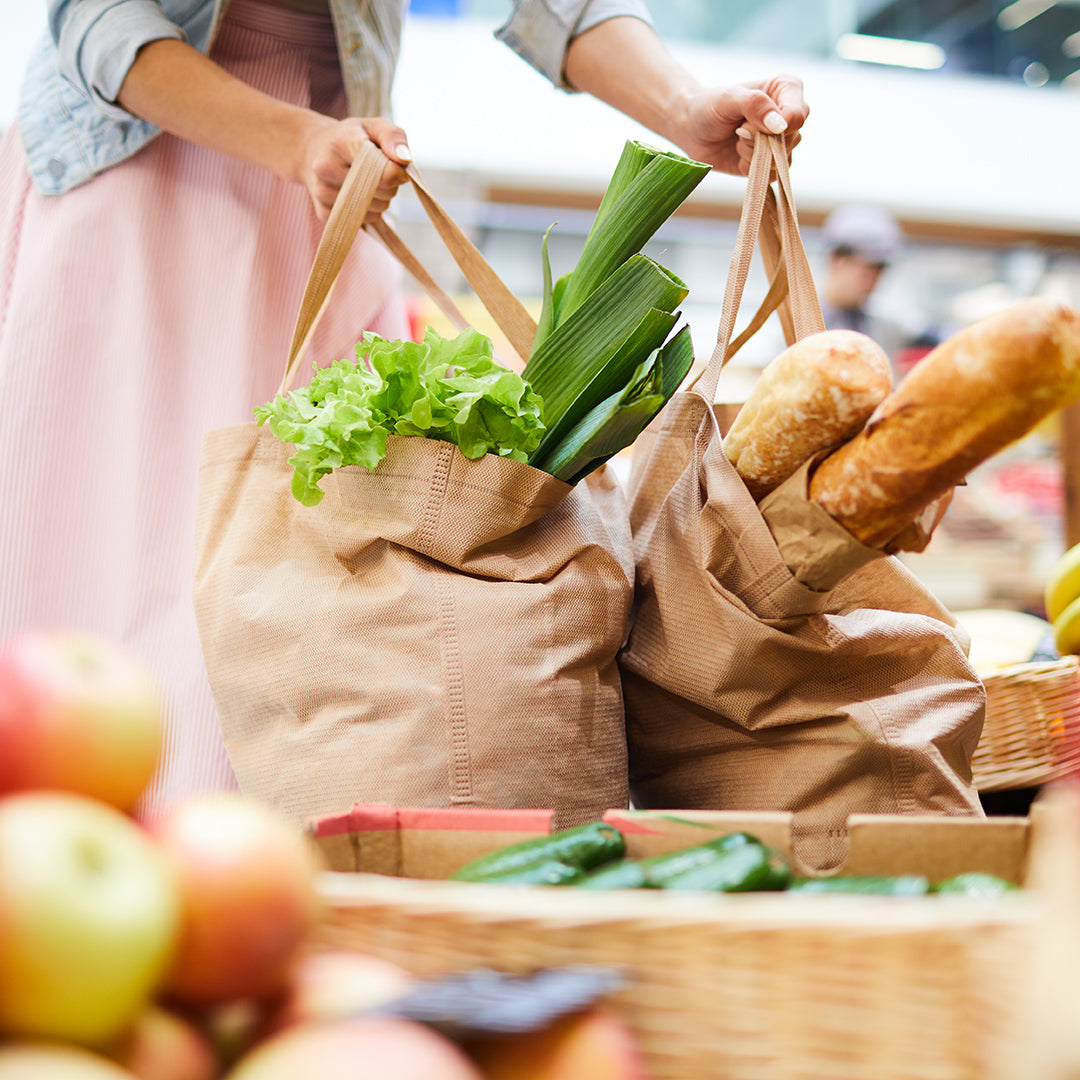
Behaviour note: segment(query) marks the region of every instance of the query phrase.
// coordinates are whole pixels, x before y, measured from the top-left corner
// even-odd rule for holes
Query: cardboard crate
[[[312,832],[332,867],[321,886],[329,906],[322,942],[381,956],[423,976],[483,967],[517,974],[570,963],[615,966],[625,975],[625,986],[610,1000],[638,1032],[651,1080],[981,1080],[1008,1076],[1004,1064],[1020,1058],[1019,977],[1038,918],[1038,898],[1024,890],[996,899],[775,894],[685,894],[651,890],[590,893],[569,888],[513,887],[445,881],[446,876],[482,853],[551,831],[547,811],[359,807],[313,822]],[[856,815],[849,820],[847,858],[835,873],[921,873],[935,880],[976,869],[1024,883],[1032,834],[1028,820]],[[800,865],[791,845],[791,815],[780,813],[610,811],[605,817],[623,832],[632,857],[662,854],[731,831],[750,831]]]

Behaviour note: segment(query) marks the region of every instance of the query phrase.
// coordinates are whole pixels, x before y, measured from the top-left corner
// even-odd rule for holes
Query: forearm
[[[617,17],[603,22],[573,39],[566,54],[565,71],[567,80],[575,89],[586,92],[613,107],[664,138],[679,144],[681,130],[685,129],[690,98],[703,88],[670,54],[651,26],[635,17]]]
[[[118,101],[126,110],[183,139],[267,169],[289,181],[302,182],[303,146],[319,126],[333,122],[309,110],[280,101],[241,82],[186,43],[171,38],[149,42],[138,54],[121,86]]]
[[[616,108],[681,149],[687,155],[728,173],[746,175],[752,154],[753,132],[784,133],[789,152],[796,144],[809,111],[802,94],[802,80],[787,74],[728,86],[704,87],[673,57],[648,23],[632,17],[615,17],[599,23],[571,40],[563,66],[568,83]]]

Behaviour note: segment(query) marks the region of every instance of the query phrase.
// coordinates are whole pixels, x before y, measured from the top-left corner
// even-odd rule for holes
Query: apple
[[[512,1036],[479,1040],[469,1046],[469,1051],[486,1080],[645,1080],[646,1074],[642,1055],[634,1033],[626,1021],[605,1006],[594,1006],[586,1010],[561,1018],[548,1028]]]
[[[309,940],[322,911],[315,883],[322,865],[312,841],[296,826],[266,804],[230,791],[190,797],[170,807],[146,825],[177,871],[182,895],[182,923],[178,949],[164,986],[168,998],[188,1006],[208,1006],[238,998],[265,998],[283,991],[291,966]]]
[[[308,1077],[324,1080],[356,1080],[360,1077],[385,1078],[396,1080],[483,1080],[481,1075],[459,1047],[448,1038],[419,1023],[395,1017],[370,1018],[306,1023],[286,1030],[257,1045],[227,1075],[227,1080],[297,1080]]]
[[[6,641],[0,651],[0,793],[37,788],[53,788],[86,794],[129,812],[147,786],[157,766],[163,738],[163,710],[156,682],[142,662],[122,647],[94,634],[65,630],[27,631]]]
[[[0,797],[0,1031],[15,1035],[62,1039],[90,1045],[102,1045],[118,1036],[159,989],[178,941],[181,911],[179,887],[169,863],[141,827],[122,811],[85,795],[40,790]]]
[[[342,949],[305,952],[293,966],[283,994],[271,1004],[260,1034],[264,1037],[297,1024],[319,1020],[344,1019],[403,995],[413,984],[413,977],[404,968],[381,958]]]
[[[0,1080],[138,1080],[131,1073],[109,1059],[89,1050],[71,1045],[46,1043],[14,1043],[0,1046]]]
[[[211,1039],[193,1020],[153,1001],[135,1019],[116,1045],[110,1049],[110,1055],[140,1080],[213,1080],[221,1074],[222,1064]]]

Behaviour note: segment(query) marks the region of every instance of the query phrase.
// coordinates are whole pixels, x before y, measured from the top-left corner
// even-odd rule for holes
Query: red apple
[[[188,1005],[205,1006],[245,997],[264,998],[282,991],[294,960],[307,942],[322,911],[315,883],[321,864],[313,844],[302,831],[266,804],[236,794],[222,793],[193,797],[174,805],[148,824],[148,828],[178,871],[183,901],[182,929],[174,962],[166,980],[166,992],[173,1000]]]
[[[97,800],[68,792],[28,792],[0,798],[0,1030],[9,1034],[61,1039],[101,1046],[118,1036],[159,989],[178,941],[181,914],[179,889],[170,864],[141,827],[123,812]]]
[[[111,1060],[88,1050],[69,1045],[44,1043],[15,1043],[0,1046],[0,1080],[138,1080],[132,1074]]]
[[[292,968],[283,996],[271,1005],[262,1032],[263,1037],[297,1024],[319,1020],[343,1019],[399,997],[411,987],[414,978],[403,968],[384,959],[345,950],[306,952]]]
[[[109,1054],[140,1080],[215,1080],[222,1070],[216,1049],[207,1034],[192,1020],[156,1003],[151,1003],[136,1019]]]
[[[486,1080],[645,1080],[646,1075],[642,1056],[633,1031],[623,1019],[605,1007],[597,1006],[583,1012],[564,1017],[547,1029],[496,1039],[482,1040],[468,1048]]]
[[[451,1040],[416,1022],[392,1017],[373,1017],[366,1019],[306,1023],[289,1029],[261,1043],[246,1055],[228,1075],[227,1080],[298,1080],[311,1077],[320,1080],[357,1080],[361,1077],[376,1077],[391,1080],[484,1080],[468,1059]]]
[[[0,793],[35,788],[54,788],[90,795],[128,812],[149,783],[157,764],[163,737],[163,710],[157,687],[145,665],[125,649],[98,636],[75,631],[43,630],[23,633],[7,641],[0,651]]]

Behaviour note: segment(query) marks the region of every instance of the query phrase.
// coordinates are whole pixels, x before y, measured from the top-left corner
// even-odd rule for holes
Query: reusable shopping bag
[[[807,501],[805,468],[758,506],[725,455],[714,398],[722,365],[780,303],[788,343],[825,328],[797,222],[782,138],[759,136],[729,275],[715,354],[696,383],[675,395],[635,445],[628,492],[637,571],[634,622],[620,659],[627,716],[631,796],[635,806],[791,811],[801,859],[813,866],[837,865],[843,859],[846,818],[854,812],[980,814],[969,766],[984,717],[985,691],[966,658],[967,639],[952,617],[897,559],[864,547]],[[733,347],[732,331],[758,232],[772,285],[760,310]],[[811,589],[798,576],[825,551],[834,585]],[[778,507],[772,530],[766,517]]]
[[[242,791],[274,803],[298,822],[360,802],[408,805],[551,808],[556,828],[580,823],[627,804],[625,732],[617,654],[628,626],[633,580],[632,548],[623,491],[604,468],[573,487],[523,463],[489,454],[471,461],[447,441],[389,436],[386,456],[371,473],[358,465],[336,469],[323,480],[324,500],[307,508],[290,495],[290,448],[254,421],[210,432],[203,445],[198,506],[195,605],[206,665],[228,752]],[[374,192],[386,158],[374,150],[360,155],[327,223],[300,312],[283,384],[290,382]],[[535,324],[424,186],[416,170],[409,170],[417,195],[448,248],[510,342],[526,357]],[[462,325],[460,314],[388,226],[375,230]]]

